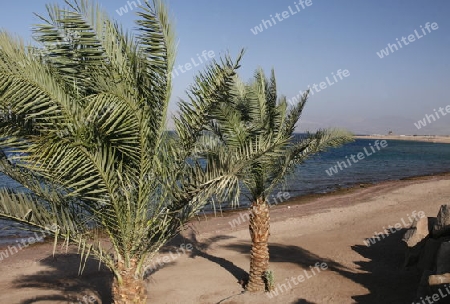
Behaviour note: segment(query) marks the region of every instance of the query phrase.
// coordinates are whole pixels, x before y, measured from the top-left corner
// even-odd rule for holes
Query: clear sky
[[[235,56],[241,48],[247,48],[240,73],[244,80],[249,80],[255,69],[260,66],[268,72],[275,68],[279,93],[290,99],[311,86],[314,93],[309,100],[298,128],[301,131],[333,126],[346,128],[358,134],[385,133],[391,130],[398,134],[450,134],[450,100],[448,91],[450,76],[450,0],[380,0],[376,1],[334,0],[281,0],[277,1],[261,0],[234,0],[222,1],[200,0],[168,0],[169,7],[176,24],[177,38],[179,42],[177,64],[185,71],[174,78],[173,96],[170,109],[175,113],[177,99],[186,97],[184,92],[202,65],[187,71],[183,67],[193,59],[198,64],[197,54],[212,51],[216,58],[228,51]],[[32,12],[45,13],[45,3],[63,3],[62,0],[24,0],[20,1],[1,1],[0,28],[27,38],[31,38],[31,25],[39,21]],[[98,0],[100,4],[117,20],[127,28],[133,29],[136,9],[131,1],[117,0]],[[432,114],[436,120],[429,116],[427,122],[418,129],[414,124]],[[256,26],[263,30],[256,34]],[[444,110],[448,106],[449,114]]]

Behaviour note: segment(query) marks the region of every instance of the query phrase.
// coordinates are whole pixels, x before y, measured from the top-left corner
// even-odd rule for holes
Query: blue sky
[[[348,76],[314,94],[309,100],[298,128],[299,131],[328,127],[343,127],[360,134],[385,133],[391,130],[398,134],[450,134],[450,115],[443,116],[418,130],[414,123],[437,110],[450,104],[447,89],[450,78],[450,2],[446,0],[380,0],[376,1],[334,0],[311,0],[310,6],[291,0],[270,1],[266,0],[191,1],[167,0],[168,5],[176,24],[177,38],[179,42],[177,64],[184,65],[203,51],[213,51],[216,57],[228,51],[235,56],[241,48],[247,48],[240,73],[244,80],[249,80],[255,69],[261,67],[269,72],[271,68],[275,68],[279,93],[291,98],[313,85],[326,81],[326,76],[333,83],[332,72],[336,75],[338,70],[348,70]],[[2,2],[1,7],[0,27],[30,39],[32,23],[39,22],[32,12],[45,13],[45,3],[63,3],[63,0],[23,0]],[[117,0],[98,0],[100,4],[117,20],[127,28],[133,29],[136,9],[131,1]],[[175,77],[170,112],[175,113],[177,99],[186,97],[184,92],[202,65]],[[402,46],[382,58],[377,53],[405,37],[412,35],[417,37],[416,30],[420,36],[407,44],[399,42]],[[261,25],[262,20],[271,20],[270,14],[277,22],[255,35],[255,27]],[[438,28],[424,35],[421,28],[428,23],[437,23]],[[124,14],[125,6],[129,12]]]

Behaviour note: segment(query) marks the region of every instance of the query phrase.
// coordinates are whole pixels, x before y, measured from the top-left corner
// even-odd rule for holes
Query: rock
[[[417,222],[416,227],[417,232],[421,235],[428,236],[429,234],[428,221],[428,217],[424,216],[420,218],[419,218]]]
[[[433,303],[437,302],[442,303],[450,303],[450,272],[450,205],[442,205],[436,218],[430,217],[414,218],[410,228],[406,232],[402,240],[407,244],[407,249],[405,258],[405,266],[409,266],[417,263],[417,268],[422,274],[420,282],[417,291],[417,298],[416,302],[425,303],[425,299],[433,299]]]
[[[440,241],[434,239],[428,238],[426,241],[425,245],[419,259],[418,264],[418,269],[422,272],[426,270],[430,270],[430,271],[434,270],[437,253],[440,247],[441,243]]]
[[[440,247],[439,248],[436,259],[436,273],[437,275],[446,274],[450,273],[450,242],[442,242]]]
[[[437,217],[428,217],[428,224],[429,234],[432,234],[433,233],[434,227],[437,223]]]
[[[437,237],[441,236],[450,232],[450,205],[442,205],[437,216],[437,221],[435,225],[434,226],[433,232],[433,236]]]
[[[446,274],[430,275],[428,281],[428,282],[430,286],[450,283],[450,273],[444,273]]]
[[[405,256],[404,267],[409,267],[417,264],[419,261],[420,256],[424,254],[423,253],[427,238],[425,238],[414,246],[412,247],[407,247],[405,252]]]
[[[411,226],[413,228],[409,228],[406,232],[402,240],[407,243],[408,247],[413,247],[415,246],[421,241],[429,235],[428,222],[428,218],[426,217],[423,217],[419,218],[415,218]]]
[[[434,274],[434,272],[426,270],[427,271],[424,271],[420,280],[419,286],[417,292],[417,296],[416,294],[417,299],[421,299],[419,298],[424,297],[429,294],[430,294],[429,279],[430,276]]]
[[[450,302],[450,297],[447,297],[450,295],[450,291],[449,284],[440,284],[438,285],[431,285],[430,288],[430,292],[429,297],[430,297],[432,301],[425,301],[427,302],[443,304],[449,304]]]

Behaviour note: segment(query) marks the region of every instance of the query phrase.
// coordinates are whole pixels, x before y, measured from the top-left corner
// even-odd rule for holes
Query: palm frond
[[[265,75],[262,69],[257,69],[252,80],[247,84],[242,83],[236,75],[232,87],[234,93],[232,102],[224,101],[219,103],[209,119],[209,127],[208,142],[199,141],[204,149],[213,154],[215,158],[208,158],[208,163],[215,163],[225,171],[237,164],[243,159],[242,167],[236,167],[233,183],[229,183],[229,187],[236,187],[241,184],[245,186],[250,194],[253,202],[260,201],[264,202],[264,198],[287,176],[300,164],[310,156],[332,147],[336,147],[352,139],[347,132],[336,130],[320,130],[298,141],[294,140],[294,131],[306,103],[309,92],[305,92],[300,100],[294,105],[288,105],[285,96],[277,97],[275,75],[272,69],[269,80]],[[234,155],[234,158],[219,158],[220,153],[223,149],[227,155]],[[250,146],[260,148],[248,150]],[[247,149],[243,154],[242,149]],[[265,152],[259,154],[260,150]],[[216,188],[221,189],[220,185]]]
[[[231,102],[232,98],[231,89],[236,71],[240,67],[239,63],[243,55],[243,49],[234,62],[228,55],[221,59],[221,64],[214,60],[207,68],[205,72],[199,74],[195,79],[195,83],[188,91],[189,102],[183,101],[179,101],[180,115],[174,118],[176,129],[182,143],[186,151],[190,150],[193,146],[197,139],[201,134],[210,118],[209,114],[217,104]]]
[[[307,133],[298,140],[292,142],[287,149],[285,156],[274,160],[273,165],[274,170],[271,172],[270,179],[272,181],[267,188],[267,192],[271,192],[275,186],[285,181],[286,177],[293,173],[295,169],[310,157],[318,153],[323,152],[329,149],[341,146],[352,141],[353,141],[353,136],[349,131],[338,129],[323,129],[313,133]]]

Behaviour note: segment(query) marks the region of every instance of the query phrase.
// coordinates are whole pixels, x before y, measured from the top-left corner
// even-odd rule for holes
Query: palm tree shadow
[[[298,299],[297,301],[290,303],[293,304],[316,304],[316,303],[308,301],[309,300],[303,299]]]
[[[327,263],[327,269],[338,273],[348,275],[351,273],[349,269],[341,264],[330,259],[324,258],[298,246],[292,245],[288,245],[273,243],[269,244],[270,262],[283,262],[296,264],[306,269],[319,263]],[[248,254],[251,248],[250,244],[231,244],[226,246],[226,248],[235,250],[244,254]],[[299,301],[304,301],[303,299],[299,299]]]
[[[207,253],[207,249],[211,247],[211,245],[219,241],[234,238],[230,236],[224,235],[219,235],[211,238],[203,242],[198,241],[194,232],[190,232],[189,240],[194,244],[194,249],[191,254],[191,257],[199,256],[219,265],[219,266],[223,268],[233,275],[239,284],[243,287],[245,286],[248,279],[249,274],[243,269],[236,265],[232,262],[226,259],[212,255]]]
[[[270,257],[270,262],[288,262],[297,264],[306,269],[310,266],[314,266],[318,262],[322,263],[325,262],[330,270],[346,275],[350,275],[351,273],[346,267],[330,259],[323,258],[309,251],[297,246],[288,246],[280,244],[272,244],[269,245]],[[217,264],[225,269],[235,277],[243,287],[248,280],[249,273],[237,266],[233,263],[223,258],[213,256],[205,251],[214,243],[219,241],[234,238],[230,236],[221,235],[211,238],[204,242],[198,242],[195,233],[191,233],[189,240],[196,245],[192,256],[199,256]],[[246,244],[234,244],[226,245],[223,247],[245,254],[250,254],[251,244],[244,243]],[[299,299],[296,303],[311,303],[303,299]]]
[[[112,303],[112,293],[111,293],[113,278],[113,274],[105,266],[101,265],[99,271],[99,262],[92,259],[88,259],[83,273],[80,277],[78,273],[80,262],[80,255],[70,253],[68,254],[56,254],[54,258],[52,255],[40,261],[40,263],[46,266],[49,270],[39,272],[32,275],[25,275],[17,279],[13,283],[15,288],[35,288],[45,290],[51,290],[63,293],[60,295],[51,295],[33,296],[33,298],[27,299],[20,302],[22,304],[28,304],[46,301],[63,301],[79,303]]]
[[[406,229],[381,236],[380,240],[370,246],[360,245],[355,245],[350,247],[365,259],[353,262],[358,266],[361,271],[355,272],[339,263],[330,259],[322,257],[298,246],[292,245],[286,245],[273,243],[269,244],[270,262],[286,262],[296,264],[306,269],[310,266],[314,265],[318,262],[323,262],[327,263],[328,269],[364,287],[369,290],[368,294],[353,296],[352,299],[358,303],[370,304],[371,303],[410,303],[414,300],[418,282],[420,278],[416,269],[403,267],[405,252],[405,246],[401,240]],[[247,255],[250,251],[250,244],[231,244],[226,247]],[[299,299],[299,303],[305,303],[303,299]]]
[[[307,270],[309,266],[314,266],[318,262],[327,262],[328,269],[368,289],[367,294],[353,296],[352,299],[357,303],[369,304],[374,303],[410,303],[414,300],[420,275],[416,269],[403,267],[406,246],[401,240],[406,229],[402,229],[393,233],[379,235],[379,240],[369,246],[363,245],[355,245],[350,248],[360,255],[362,259],[353,262],[359,267],[357,272],[331,259],[322,257],[312,252],[298,246],[273,243],[269,244],[270,262],[277,262],[294,263]],[[234,238],[230,236],[220,235],[201,242],[197,241],[196,234],[192,232],[188,240],[195,245],[191,256],[200,256],[223,267],[239,281],[248,279],[248,273],[244,270],[226,259],[214,256],[206,252],[211,245],[219,241]],[[251,246],[249,243],[235,243],[222,246],[228,249],[234,250],[243,254],[249,254]],[[315,304],[303,299],[298,299],[295,303]]]
[[[145,271],[144,275],[144,279],[152,280],[152,276],[159,271],[160,271],[166,267],[173,266],[177,264],[176,256],[180,253],[188,253],[192,255],[192,252],[186,251],[186,245],[194,245],[190,240],[185,238],[182,234],[178,234],[170,240],[158,250],[158,254],[163,255],[170,256],[171,253],[174,254],[175,258],[171,258],[171,261],[162,263],[157,261],[155,257],[150,261],[150,264]]]

